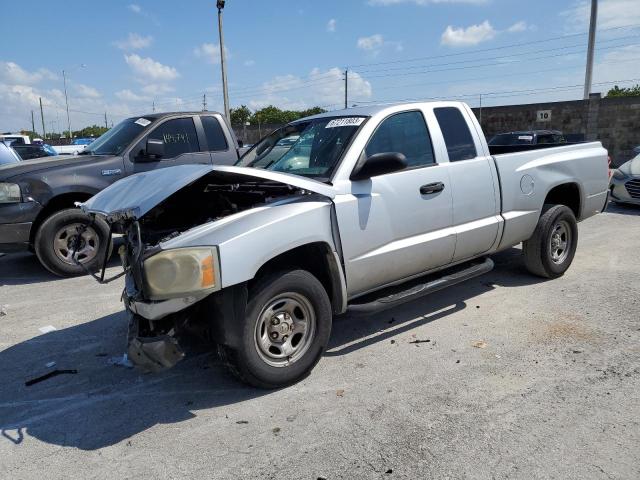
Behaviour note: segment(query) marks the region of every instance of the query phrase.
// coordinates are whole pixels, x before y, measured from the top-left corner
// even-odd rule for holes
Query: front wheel
[[[326,291],[316,277],[304,270],[295,270],[264,276],[251,290],[244,323],[241,327],[240,345],[234,349],[224,346],[220,347],[221,356],[235,375],[243,381],[259,388],[277,388],[292,384],[307,376],[319,360],[328,343],[332,320],[331,305]]]
[[[564,205],[545,206],[546,209],[540,218],[532,237],[523,244],[525,263],[526,268],[533,274],[547,278],[556,278],[564,274],[571,264],[577,247],[578,235],[577,222],[572,210]]]
[[[43,266],[56,275],[61,276],[70,276],[86,274],[85,270],[74,261],[74,254],[76,244],[79,248],[75,254],[75,258],[89,270],[97,270],[104,256],[106,248],[111,253],[112,245],[108,237],[109,228],[103,220],[96,218],[93,224],[88,216],[78,209],[64,209],[53,214],[42,223],[35,236],[34,248],[37,256]],[[77,243],[78,233],[84,225],[88,225],[81,234]]]

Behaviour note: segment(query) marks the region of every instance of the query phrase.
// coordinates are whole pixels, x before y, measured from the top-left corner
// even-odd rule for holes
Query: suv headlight
[[[146,259],[143,264],[148,296],[153,300],[160,300],[184,296],[198,292],[210,292],[220,289],[220,275],[217,249],[209,247],[197,247],[195,248],[182,248],[163,251]]]
[[[17,203],[21,202],[21,193],[20,188],[18,184],[10,183],[4,183],[0,182],[0,203]]]

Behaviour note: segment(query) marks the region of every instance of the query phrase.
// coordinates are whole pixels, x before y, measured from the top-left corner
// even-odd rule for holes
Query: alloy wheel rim
[[[568,256],[571,244],[571,231],[567,222],[563,220],[557,223],[553,226],[549,240],[549,249],[552,262],[556,264],[562,264]]]
[[[316,334],[316,315],[310,301],[304,296],[294,292],[288,292],[279,295],[268,302],[262,310],[256,323],[254,339],[256,350],[261,359],[270,366],[279,367],[289,366],[304,356],[308,350]]]
[[[73,258],[75,244],[78,237],[78,232],[80,228],[84,228],[84,225],[80,223],[74,223],[62,226],[56,233],[53,240],[53,249],[57,258],[63,262],[70,265],[76,265]],[[93,227],[89,226],[84,230],[80,236],[80,243],[77,251],[75,254],[75,259],[81,263],[87,263],[93,260],[97,255],[99,250],[100,244],[99,236]]]

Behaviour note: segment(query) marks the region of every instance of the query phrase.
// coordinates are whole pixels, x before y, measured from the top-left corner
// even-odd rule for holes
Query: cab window
[[[441,108],[435,108],[434,112],[444,138],[450,162],[460,161],[475,158],[477,153],[471,132],[460,110],[454,107],[443,107]]]
[[[395,114],[387,118],[379,125],[365,149],[367,157],[378,153],[395,152],[405,155],[409,167],[418,167],[435,163],[431,139],[422,113],[414,111]]]
[[[163,141],[165,145],[165,158],[172,158],[186,153],[199,152],[200,149],[194,124],[192,118],[180,118],[166,121],[149,134],[149,138]]]

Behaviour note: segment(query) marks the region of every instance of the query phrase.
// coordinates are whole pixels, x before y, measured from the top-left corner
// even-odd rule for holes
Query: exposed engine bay
[[[152,245],[175,236],[193,227],[217,220],[255,207],[268,204],[288,197],[309,194],[304,190],[278,182],[257,178],[253,179],[224,172],[212,172],[168,197],[139,220],[143,244]]]

